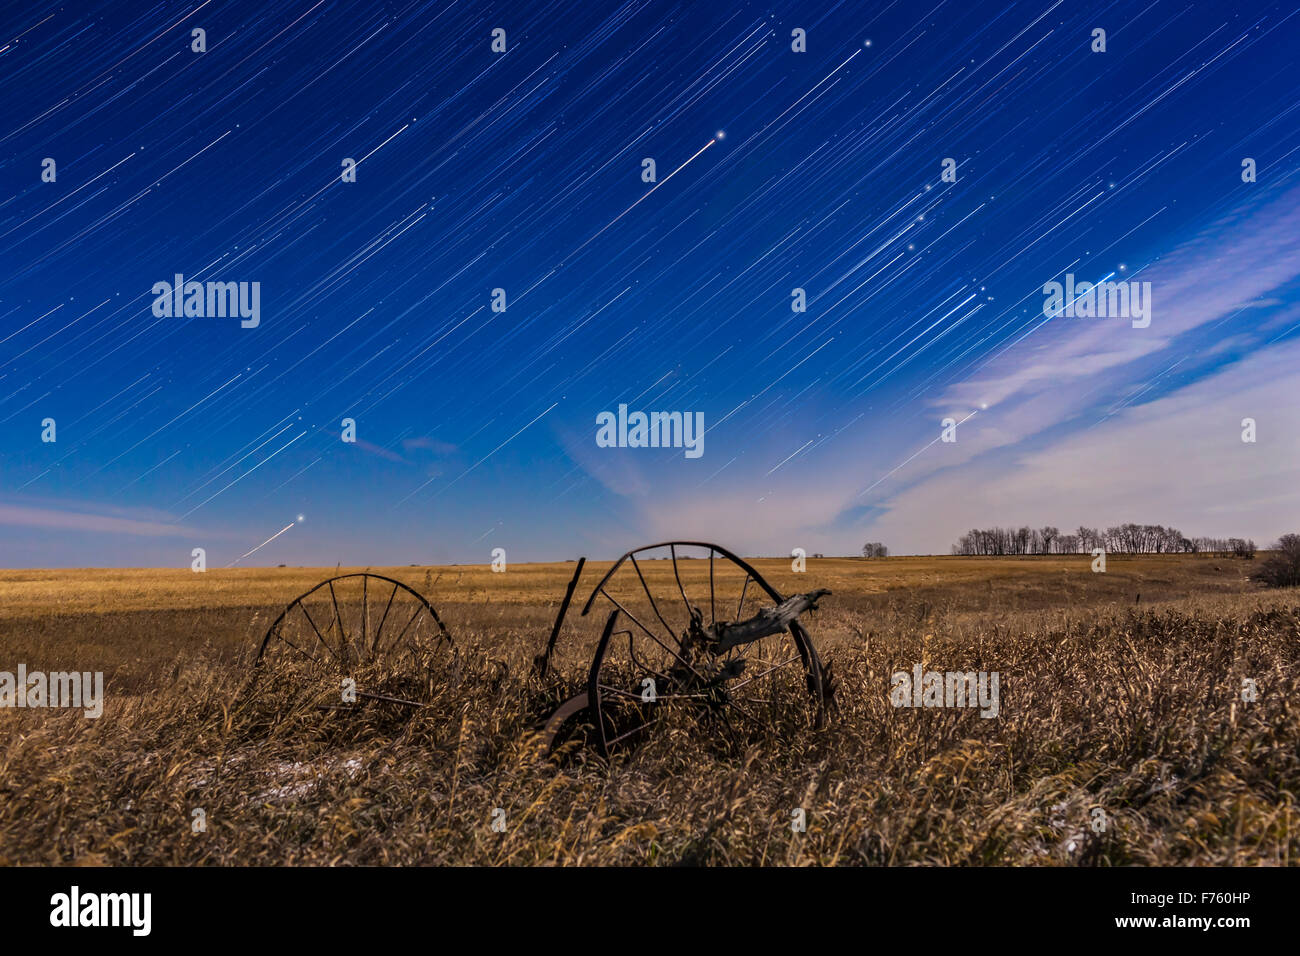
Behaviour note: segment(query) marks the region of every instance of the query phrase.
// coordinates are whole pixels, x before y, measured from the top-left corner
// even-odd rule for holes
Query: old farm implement
[[[341,575],[325,580],[294,599],[271,624],[258,649],[256,665],[259,672],[274,666],[297,675],[306,683],[319,684],[324,677],[337,678],[353,675],[357,670],[373,664],[392,663],[405,656],[420,656],[431,666],[454,659],[454,646],[447,630],[429,600],[404,583],[382,575],[366,572]],[[358,701],[374,700],[414,707],[421,706],[416,701],[349,687],[347,692]],[[348,700],[335,692],[334,699]]]
[[[757,727],[796,726],[812,729],[823,726],[831,693],[830,668],[823,666],[800,616],[830,592],[821,589],[785,598],[753,566],[724,548],[710,543],[677,541],[643,547],[624,554],[604,574],[584,602],[580,615],[605,614],[603,628],[592,652],[583,689],[555,709],[543,722],[539,741],[545,752],[576,733],[603,756],[633,745],[675,714],[684,714],[712,731],[735,740]],[[318,681],[328,675],[338,701],[339,679],[409,656],[431,680],[455,659],[455,642],[427,597],[397,580],[372,573],[354,573],[325,580],[291,602],[267,630],[256,657],[259,670],[273,664],[289,665],[303,680]],[[532,662],[535,675],[545,681],[586,564],[581,558],[570,581],[544,648]],[[420,702],[407,696],[355,688],[353,700],[419,708]]]

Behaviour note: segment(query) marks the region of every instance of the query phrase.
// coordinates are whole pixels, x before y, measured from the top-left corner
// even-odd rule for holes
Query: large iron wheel
[[[405,656],[448,655],[453,649],[451,638],[430,601],[401,581],[368,572],[345,574],[323,581],[294,599],[272,623],[259,646],[256,664],[258,670],[281,668],[297,672],[314,683],[354,675],[370,666],[395,661]],[[419,706],[414,701],[357,688],[356,697]],[[337,696],[339,683],[325,684]]]
[[[621,557],[595,588],[582,612],[586,616],[599,601],[611,607],[587,677],[587,713],[597,749],[604,756],[641,740],[652,727],[687,709],[711,732],[737,743],[775,731],[816,729],[824,725],[826,700],[825,674],[808,633],[797,619],[771,634],[728,647],[727,631],[752,620],[770,605],[782,605],[785,600],[749,563],[723,548],[709,543],[675,541],[642,547]]]

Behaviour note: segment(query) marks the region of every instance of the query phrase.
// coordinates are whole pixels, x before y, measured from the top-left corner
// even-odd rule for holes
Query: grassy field
[[[288,602],[336,569],[0,571],[0,669],[103,671],[107,700],[100,720],[60,710],[0,709],[0,862],[11,864],[595,864],[958,865],[1291,864],[1299,848],[1294,797],[1300,782],[1300,592],[1260,590],[1246,580],[1249,562],[1218,556],[1111,557],[1104,575],[1090,572],[1090,557],[809,559],[806,574],[793,574],[788,559],[753,562],[783,594],[825,586],[833,592],[804,623],[837,677],[831,721],[819,732],[786,715],[738,742],[693,726],[686,715],[609,763],[573,746],[554,759],[537,759],[537,721],[584,684],[600,620],[572,611],[550,676],[539,681],[528,666],[543,645],[574,564],[455,567],[369,569],[406,582],[433,602],[456,643],[455,665],[406,660],[375,676],[425,704],[419,711],[373,704],[345,714],[310,707],[284,682],[249,684],[250,663],[268,626]],[[983,720],[975,710],[894,708],[889,699],[891,675],[917,664],[928,670],[997,671],[1001,677],[999,717]],[[669,587],[672,566],[660,561],[646,571],[652,587]],[[685,587],[698,588],[706,562],[690,562]],[[607,565],[585,570],[579,602]],[[1242,701],[1245,679],[1257,683],[1258,700]],[[794,809],[804,810],[806,832],[791,829]],[[207,829],[193,832],[194,810],[201,809]]]

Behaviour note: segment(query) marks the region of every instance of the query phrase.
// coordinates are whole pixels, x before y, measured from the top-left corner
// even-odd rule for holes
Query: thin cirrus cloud
[[[902,428],[883,418],[855,440],[829,444],[804,464],[770,480],[755,468],[732,467],[722,488],[653,481],[639,461],[592,461],[594,454],[575,456],[605,487],[635,504],[646,533],[663,535],[685,526],[735,543],[749,553],[785,553],[794,545],[835,553],[854,552],[866,538],[879,539],[901,552],[943,552],[964,530],[996,520],[1009,524],[1105,524],[1130,520],[1181,524],[1186,534],[1251,535],[1267,540],[1300,525],[1295,451],[1279,439],[1241,443],[1241,418],[1268,420],[1268,435],[1295,434],[1300,424],[1291,408],[1300,389],[1300,351],[1283,337],[1296,322],[1296,304],[1274,294],[1300,277],[1300,187],[1222,217],[1132,279],[1152,282],[1153,308],[1151,327],[1139,330],[1122,318],[1054,319],[1043,323],[971,376],[948,387],[930,403],[936,414]],[[955,443],[936,443],[939,416],[966,420]]]
[[[0,502],[0,527],[6,526],[86,533],[98,533],[144,537],[177,537],[195,534],[194,529],[158,517],[151,512],[143,512],[133,518],[128,510],[119,508],[87,510],[96,506],[81,504],[60,504],[50,506]]]
[[[1134,329],[1124,319],[1045,319],[1037,330],[978,375],[947,389],[939,403],[972,408],[982,403],[997,404],[1014,397],[1028,397],[1078,380],[1090,380],[1099,374],[1162,352],[1177,338],[1217,320],[1265,306],[1260,299],[1300,275],[1300,187],[1296,187],[1255,209],[1232,212],[1135,278],[1152,284],[1153,310],[1150,328]],[[1046,336],[1047,344],[1034,341]],[[1242,321],[1255,323],[1253,315]],[[1078,279],[1101,278],[1082,275]]]
[[[1260,345],[1261,332],[1295,318],[1295,306],[1267,295],[1300,277],[1300,189],[1292,189],[1248,214],[1236,211],[1173,252],[1139,278],[1153,283],[1153,317],[1149,329],[1134,329],[1124,319],[1053,319],[971,379],[954,385],[940,399],[946,408],[990,404],[953,444],[903,476],[904,490],[891,497],[877,532],[913,540],[917,550],[941,550],[967,528],[992,523],[1105,524],[1118,521],[1181,522],[1188,534],[1253,534],[1266,539],[1300,525],[1300,509],[1285,482],[1295,485],[1297,454],[1281,440],[1240,441],[1243,417],[1267,421],[1271,437],[1295,430],[1294,396],[1300,392],[1300,352],[1293,341]],[[1210,365],[1189,385],[1170,373],[1228,352],[1227,339],[1245,356]],[[1261,317],[1261,309],[1275,311],[1275,319]]]
[[[460,450],[457,445],[442,441],[431,437],[424,436],[420,437],[403,439],[401,443],[403,448],[408,451],[417,450],[426,451],[439,456],[449,456],[458,454]]]
[[[1100,425],[1037,449],[1004,449],[963,466],[929,476],[890,499],[888,512],[873,528],[882,539],[913,539],[918,551],[942,551],[969,528],[996,525],[1056,525],[1066,532],[1080,525],[1105,526],[1129,521],[1173,525],[1188,535],[1253,537],[1262,545],[1300,527],[1300,455],[1292,437],[1300,427],[1300,409],[1293,397],[1300,393],[1300,342],[1293,341],[1250,355],[1197,382],[1145,404],[1123,409]],[[1242,419],[1256,420],[1257,442],[1242,442]]]

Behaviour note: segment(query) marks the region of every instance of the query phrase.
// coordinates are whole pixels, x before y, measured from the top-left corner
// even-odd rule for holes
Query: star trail
[[[640,537],[721,538],[745,553],[855,552],[867,537],[890,541],[893,552],[937,551],[993,508],[1009,523],[1073,520],[1047,508],[1065,498],[1083,524],[1159,519],[1214,533],[1275,535],[1277,510],[1297,518],[1300,423],[1294,410],[1300,309],[1300,83],[1293,66],[1300,12],[1284,4],[1092,3],[449,3],[207,2],[184,5],[84,4],[9,6],[0,32],[0,566],[188,565],[191,547],[205,547],[212,563],[486,563],[494,546],[516,561],[616,555]],[[598,448],[596,415],[620,407],[703,412],[708,450],[698,462],[671,448]],[[1085,282],[1150,281],[1152,323],[1044,315],[1044,285],[1069,275]],[[220,300],[225,283],[258,284],[260,316],[253,328],[231,313],[157,312],[153,287],[181,275]],[[1266,454],[1211,483],[1193,477],[1221,460],[1241,416],[1273,414]],[[1189,473],[1171,495],[1126,484],[1136,446],[1166,459],[1175,433]],[[1040,500],[1007,491],[1025,469],[1041,475]],[[1196,408],[1205,430],[1194,440],[1169,423]],[[954,446],[937,440],[945,417],[960,422]],[[1269,520],[1247,504],[1272,499]]]

